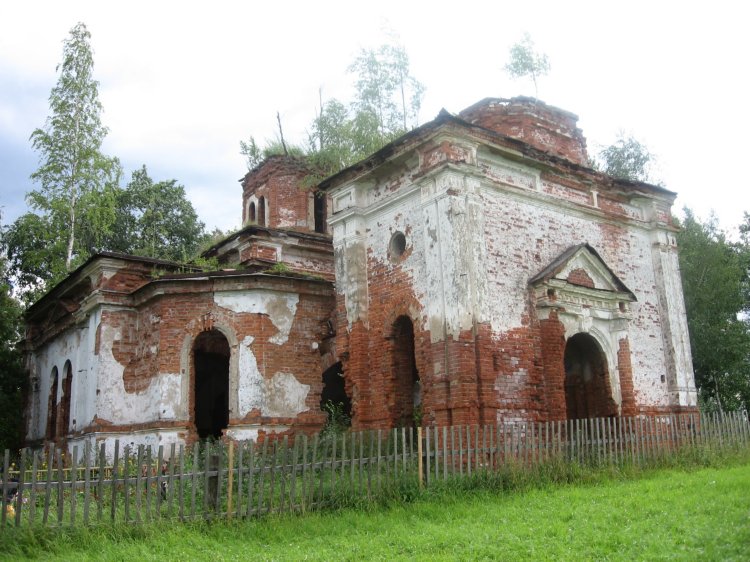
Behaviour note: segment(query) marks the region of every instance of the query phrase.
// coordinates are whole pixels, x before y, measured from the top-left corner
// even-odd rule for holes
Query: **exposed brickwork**
[[[585,270],[579,268],[572,271],[568,275],[567,280],[570,284],[591,288],[595,288],[594,282]]]
[[[369,162],[360,166],[361,180],[351,175],[332,190],[340,211],[356,206],[362,218],[331,217],[335,243],[348,265],[342,269],[359,287],[345,287],[337,295],[339,349],[344,357],[344,371],[355,402],[354,424],[366,427],[396,424],[380,397],[395,392],[391,405],[405,393],[389,384],[397,368],[386,330],[397,315],[408,314],[415,326],[415,357],[423,384],[424,424],[491,423],[499,419],[560,420],[579,415],[606,416],[635,411],[637,403],[669,400],[652,373],[667,368],[661,346],[659,319],[663,314],[652,286],[661,282],[651,260],[652,241],[631,223],[649,219],[623,186],[595,172],[546,159],[541,167],[526,166],[482,143],[505,147],[513,144],[472,129],[472,137],[460,136],[451,122],[437,136],[413,147],[420,160],[413,167],[395,166],[380,174],[367,174]],[[537,149],[578,165],[587,165],[586,146],[574,115],[528,99],[486,100],[459,114],[461,119],[523,141]],[[609,274],[584,262],[559,278],[541,298],[558,306],[539,317],[528,295],[528,281],[567,249],[585,243],[595,248],[604,270],[612,270],[617,280],[594,281]],[[389,234],[405,225],[412,229],[405,257],[397,261],[384,252]],[[590,338],[578,353],[579,371],[573,369],[566,385],[565,349],[576,334]],[[559,302],[557,290],[595,289],[603,293],[579,292]],[[382,204],[396,194],[402,198],[384,210]],[[439,309],[446,316],[436,334],[441,318],[432,316]],[[668,215],[668,207],[661,199],[655,205]],[[472,327],[454,328],[472,317]],[[361,243],[366,247],[367,261],[361,259]],[[435,211],[428,205],[436,197]]]
[[[315,231],[315,189],[305,184],[305,179],[310,173],[310,169],[304,159],[286,156],[272,156],[257,168],[249,172],[242,180],[243,196],[243,211],[242,218],[243,224],[253,222],[270,228]],[[249,204],[252,200],[256,206],[256,215],[254,222],[248,214]],[[265,211],[258,207],[261,197],[265,203]]]
[[[127,392],[142,392],[159,373],[180,373],[182,361],[181,351],[185,339],[194,340],[199,334],[216,326],[230,326],[240,342],[249,336],[253,338],[251,349],[262,375],[269,378],[276,372],[294,373],[299,383],[311,386],[306,401],[307,411],[293,417],[263,416],[260,411],[253,411],[239,417],[230,416],[230,425],[248,423],[319,428],[326,418],[319,408],[323,369],[320,354],[311,344],[324,340],[327,334],[326,323],[333,300],[325,291],[318,296],[307,294],[304,280],[285,280],[287,290],[297,288],[302,292],[286,343],[279,345],[270,341],[280,332],[266,314],[240,313],[222,308],[214,302],[213,293],[200,291],[197,287],[176,287],[176,292],[145,303],[136,313],[116,313],[108,315],[104,320],[124,336],[113,344],[113,356],[124,368],[123,378]],[[193,412],[195,396],[191,385],[188,411]],[[190,369],[195,369],[190,355]]]
[[[675,195],[657,187],[618,181],[586,168],[586,145],[574,115],[529,98],[483,100],[455,117],[445,113],[367,160],[320,184],[330,191],[321,197],[305,186],[309,170],[302,159],[274,156],[242,178],[244,227],[206,252],[226,268],[217,272],[199,272],[167,262],[107,254],[89,261],[29,310],[27,340],[31,369],[41,382],[28,412],[30,441],[55,432],[60,439],[139,432],[145,439],[189,442],[197,438],[195,411],[204,412],[203,391],[196,395],[194,380],[211,375],[215,359],[228,386],[209,378],[209,387],[228,388],[229,420],[223,437],[261,440],[321,429],[326,417],[320,408],[324,371],[340,361],[356,429],[394,427],[415,422],[415,396],[419,396],[423,425],[493,424],[503,420],[547,421],[577,417],[690,412],[696,407],[683,310],[674,304],[680,297],[670,207]],[[68,410],[70,430],[61,428],[66,415],[49,379],[70,357],[78,362],[61,395],[77,398]],[[293,273],[271,277],[267,270],[280,261]],[[219,360],[208,357],[221,347]]]
[[[617,360],[622,398],[621,409],[621,415],[627,417],[636,415],[637,411],[634,394],[631,359],[631,354],[629,342],[628,338],[624,338],[619,341],[619,347],[617,355]]]
[[[421,166],[421,171],[425,172],[437,166],[447,163],[456,163],[471,162],[471,157],[467,148],[452,143],[444,139],[442,142],[436,145],[428,145],[420,152]]]
[[[468,121],[494,131],[523,141],[539,149],[582,165],[587,162],[586,142],[580,129],[576,126],[578,117],[572,113],[547,105],[532,98],[517,97],[509,100],[488,98],[462,111],[459,116]]]
[[[256,259],[262,259],[274,262],[278,261],[277,252],[276,248],[256,244],[244,250],[241,255],[241,261],[244,262]]]
[[[544,373],[546,402],[549,420],[563,420],[567,418],[567,413],[565,395],[565,369],[564,365],[565,339],[565,328],[558,318],[557,312],[553,311],[548,319],[540,321],[541,345]]]

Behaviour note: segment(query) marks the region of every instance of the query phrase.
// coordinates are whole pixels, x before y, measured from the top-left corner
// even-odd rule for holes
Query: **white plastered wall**
[[[595,248],[604,261],[635,295],[638,300],[630,305],[632,317],[626,329],[612,328],[593,317],[589,323],[576,326],[571,318],[566,325],[566,338],[576,331],[590,331],[593,327],[610,336],[597,338],[606,350],[611,373],[616,373],[616,355],[620,339],[627,335],[630,345],[636,403],[655,406],[695,406],[695,392],[679,274],[675,267],[677,254],[671,248],[665,257],[654,245],[654,240],[669,235],[662,225],[653,221],[635,204],[625,211],[632,217],[627,221],[615,221],[605,216],[597,206],[595,196],[574,204],[547,196],[544,192],[563,192],[564,188],[552,185],[504,186],[495,182],[484,182],[482,191],[486,241],[488,249],[488,291],[492,296],[484,310],[498,335],[517,326],[528,305],[522,297],[529,279],[549,264],[568,247],[585,242]],[[660,379],[675,366],[668,345],[674,349],[681,392],[677,396],[668,382]],[[675,325],[676,337],[664,329],[667,322]],[[498,158],[492,165],[502,169],[502,161]],[[655,261],[663,262],[661,271],[655,266]]]
[[[595,335],[606,353],[616,399],[621,402],[617,355],[621,339],[629,338],[636,403],[655,406],[695,406],[695,392],[682,293],[674,245],[658,241],[672,237],[663,221],[666,212],[649,212],[639,200],[623,204],[624,219],[612,219],[598,207],[600,194],[594,189],[570,200],[571,189],[543,180],[539,171],[484,152],[479,167],[447,165],[413,183],[406,181],[396,190],[388,192],[394,177],[375,184],[367,179],[332,190],[334,214],[330,221],[334,240],[337,289],[345,298],[349,326],[358,319],[368,324],[367,258],[387,264],[389,238],[395,230],[408,231],[407,244],[413,251],[399,266],[411,275],[414,292],[423,307],[422,318],[435,341],[456,335],[476,322],[489,322],[497,337],[524,324],[524,316],[529,314],[528,281],[570,246],[586,242],[596,249],[604,261],[636,296],[637,302],[630,304],[630,320],[590,317],[566,321],[566,337],[581,330]],[[675,372],[664,381],[660,377],[671,370]],[[656,205],[647,198],[646,205]]]
[[[72,372],[71,391],[70,427],[64,431],[78,431],[91,423],[95,414],[96,366],[93,354],[98,314],[94,312],[77,324],[71,327],[46,344],[37,349],[30,355],[29,363],[32,379],[37,379],[32,389],[27,432],[27,440],[44,439],[49,414],[48,407],[53,367],[57,367],[58,375],[58,386],[56,392],[56,406],[61,398],[65,363],[70,360]]]

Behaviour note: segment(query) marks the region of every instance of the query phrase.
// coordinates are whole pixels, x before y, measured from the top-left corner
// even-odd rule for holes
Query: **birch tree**
[[[108,130],[101,123],[102,108],[98,95],[98,83],[93,77],[94,63],[89,31],[82,22],[72,28],[63,48],[63,59],[56,69],[59,74],[58,80],[49,97],[50,113],[44,126],[35,130],[31,135],[32,147],[39,152],[40,167],[30,176],[40,187],[26,194],[28,205],[48,218],[49,226],[54,237],[64,242],[64,264],[67,272],[74,266],[75,258],[84,248],[80,247],[85,238],[88,243],[93,243],[108,230],[114,219],[114,196],[107,191],[117,187],[120,171],[119,162],[102,154],[101,147]]]
[[[50,112],[43,127],[34,130],[30,138],[33,148],[39,153],[39,167],[30,177],[39,187],[27,193],[26,198],[30,211],[21,216],[3,232],[3,240],[7,254],[9,275],[27,303],[32,301],[105,244],[115,220],[118,187],[121,170],[118,159],[102,155],[101,147],[108,130],[101,123],[102,108],[98,95],[98,83],[93,77],[94,64],[89,32],[82,22],[71,28],[69,37],[64,41],[62,62],[57,66],[58,79],[49,96]]]
[[[529,34],[525,33],[521,41],[511,46],[510,53],[510,59],[505,68],[506,72],[513,78],[531,77],[535,88],[535,96],[538,97],[537,78],[547,74],[550,69],[549,59],[546,54],[537,51],[534,42]]]

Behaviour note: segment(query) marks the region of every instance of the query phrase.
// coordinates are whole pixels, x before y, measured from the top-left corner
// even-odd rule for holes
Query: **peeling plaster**
[[[239,402],[239,417],[243,417],[249,412],[254,409],[262,409],[264,388],[263,390],[263,377],[258,368],[256,358],[251,348],[254,338],[251,336],[246,336],[239,347],[239,386],[238,390]]]
[[[272,343],[282,345],[287,341],[291,330],[299,300],[299,295],[286,293],[282,294],[272,291],[255,290],[251,291],[231,291],[214,294],[214,302],[219,306],[237,313],[247,313],[266,314],[279,332],[268,340]]]
[[[242,342],[239,351],[239,416],[243,417],[253,409],[258,409],[262,415],[272,417],[294,417],[308,409],[305,403],[311,386],[300,383],[292,373],[279,372],[269,379],[264,378],[258,367],[256,358],[251,348],[254,338],[247,335]]]
[[[119,331],[104,323],[101,327],[101,338],[100,353],[97,358],[98,386],[99,392],[96,409],[97,415],[117,425],[133,424],[165,419],[175,419],[181,405],[181,378],[180,374],[161,373],[150,379],[148,387],[144,391],[137,393],[130,393],[125,390],[123,377],[124,366],[117,361],[112,352],[114,342],[122,339]]]
[[[644,406],[696,405],[676,253],[667,231],[623,202],[616,208],[625,216],[609,216],[591,205],[590,193],[577,191],[547,178],[543,181],[536,170],[486,154],[474,173],[447,167],[413,181],[407,176],[382,178],[373,186],[361,186],[368,195],[355,197],[352,185],[332,193],[341,214],[332,216],[338,294],[344,295],[349,326],[357,319],[366,322],[368,302],[368,262],[381,267],[397,267],[411,279],[410,288],[422,307],[417,316],[429,331],[431,344],[455,337],[478,323],[490,323],[494,339],[529,322],[529,280],[573,244],[587,243],[594,247],[614,274],[635,293],[637,301],[628,305],[626,319],[593,308],[565,320],[568,334],[599,331],[607,357],[613,395],[621,402],[617,352],[620,337],[629,337],[633,384]],[[583,267],[598,289],[612,289],[611,275],[581,255],[557,276],[565,279],[572,269]],[[389,265],[387,253],[389,238],[396,229],[406,233],[410,255],[396,265]],[[666,384],[659,381],[660,373],[668,373]],[[607,202],[598,196],[600,207]]]
[[[273,417],[295,417],[300,413],[308,409],[305,404],[306,399],[310,389],[310,385],[302,384],[296,379],[292,373],[278,372],[270,379],[265,381],[265,389],[266,399],[265,408],[261,410],[265,415]]]

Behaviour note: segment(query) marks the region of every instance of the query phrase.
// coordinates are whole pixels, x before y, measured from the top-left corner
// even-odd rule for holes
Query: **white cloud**
[[[285,136],[293,142],[303,142],[322,87],[326,96],[345,96],[349,89],[346,68],[361,47],[381,43],[384,22],[397,32],[411,57],[413,71],[427,86],[421,121],[432,119],[443,106],[454,112],[484,97],[534,93],[526,83],[510,81],[502,71],[509,45],[526,30],[550,57],[553,71],[540,82],[539,98],[578,114],[590,145],[610,142],[620,127],[632,132],[658,154],[667,187],[680,193],[678,204],[689,204],[701,215],[715,208],[726,227],[740,222],[742,210],[750,210],[750,197],[735,164],[743,162],[746,131],[750,130],[750,117],[745,105],[750,93],[743,70],[750,43],[737,7],[732,3],[692,4],[563,2],[507,3],[412,3],[387,0],[379,3],[323,2],[248,3],[244,2],[63,2],[5,3],[0,25],[0,136],[27,147],[30,130],[45,123],[47,99],[68,30],[78,21],[85,21],[91,31],[105,124],[111,129],[105,149],[121,158],[129,170],[145,163],[158,179],[175,178],[184,185],[206,225],[230,228],[239,222],[241,192],[236,180],[246,171],[237,144],[252,133],[259,141],[275,136],[275,111],[282,113]],[[19,197],[3,188],[2,200]]]

